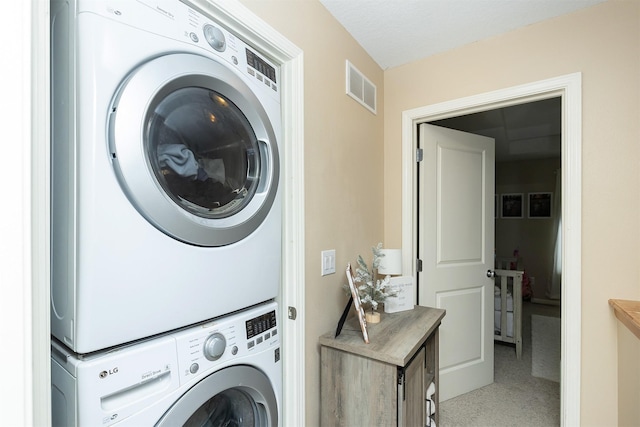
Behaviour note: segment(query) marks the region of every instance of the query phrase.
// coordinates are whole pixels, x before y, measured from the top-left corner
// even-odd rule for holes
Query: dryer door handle
[[[273,164],[272,159],[273,153],[267,141],[258,140],[259,153],[260,157],[260,176],[257,191],[257,193],[262,193],[267,192],[270,186],[269,183],[273,176],[273,170],[272,172]]]

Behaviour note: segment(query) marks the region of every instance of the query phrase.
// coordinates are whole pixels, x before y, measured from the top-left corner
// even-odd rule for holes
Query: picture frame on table
[[[514,219],[519,219],[523,218],[523,193],[509,193],[501,195],[501,218]]]
[[[552,213],[553,193],[549,192],[535,192],[531,193],[528,193],[528,218],[537,219],[552,218]]]
[[[351,265],[349,262],[346,269],[346,274],[348,281],[353,301],[354,306],[358,319],[362,333],[365,344],[369,344],[369,339],[367,329],[367,325],[365,317],[365,313],[357,290],[354,281]]]

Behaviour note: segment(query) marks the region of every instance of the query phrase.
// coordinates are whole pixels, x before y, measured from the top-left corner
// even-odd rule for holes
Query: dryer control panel
[[[229,31],[207,14],[182,1],[164,0],[106,0],[101,2],[91,1],[80,1],[78,13],[94,13],[137,29],[184,43],[185,51],[195,48],[201,52],[227,62],[249,83],[257,90],[280,103],[279,82],[279,67],[254,48]]]

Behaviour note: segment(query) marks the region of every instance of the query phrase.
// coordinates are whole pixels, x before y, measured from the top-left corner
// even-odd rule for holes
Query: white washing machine
[[[208,17],[179,0],[52,0],[52,261],[51,320],[52,334],[77,354],[93,352],[220,316],[277,297],[280,287],[281,249],[281,212],[278,140],[281,132],[280,70],[272,61]]]
[[[52,344],[52,427],[101,426],[246,426],[281,426],[281,407],[282,377],[277,307],[275,303],[267,303],[213,322],[200,325],[117,349],[85,356],[81,361],[57,342]]]

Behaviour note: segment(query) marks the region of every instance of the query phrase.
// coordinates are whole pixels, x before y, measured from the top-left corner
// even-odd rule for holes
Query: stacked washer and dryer
[[[277,299],[280,288],[281,244],[280,158],[277,142],[281,131],[280,70],[272,61],[199,10],[179,0],[51,0],[52,109],[52,249],[51,272],[52,400],[54,426],[214,425],[273,426],[281,424],[280,314]]]

